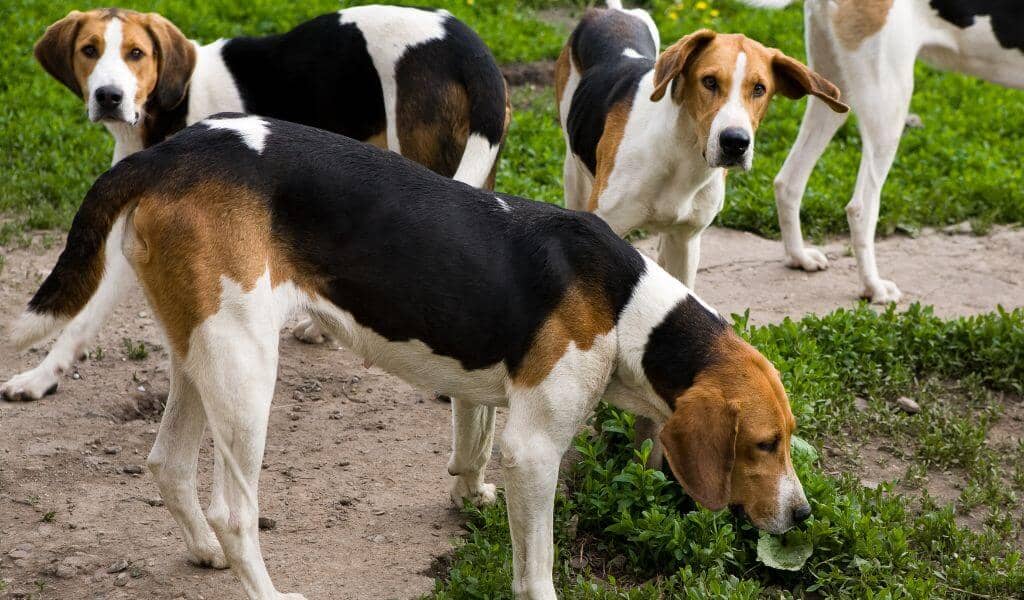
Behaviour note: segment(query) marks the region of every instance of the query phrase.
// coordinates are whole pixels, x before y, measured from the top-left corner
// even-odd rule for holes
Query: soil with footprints
[[[460,536],[464,520],[448,499],[449,406],[362,361],[351,353],[328,344],[311,346],[297,342],[286,328],[281,334],[281,361],[260,488],[263,554],[278,589],[315,599],[414,598],[431,591],[439,562]],[[156,434],[160,404],[168,388],[167,355],[155,322],[137,289],[132,291],[91,345],[91,356],[62,377],[58,393],[33,403],[0,403],[0,578],[7,584],[0,597],[69,598],[238,599],[244,595],[231,574],[187,565],[181,537],[143,463]],[[1024,305],[1024,230],[997,227],[985,237],[929,232],[915,239],[896,237],[879,242],[878,259],[883,275],[894,279],[904,292],[904,300],[932,304],[943,317]],[[706,235],[697,292],[726,315],[751,308],[751,322],[765,323],[854,305],[859,289],[855,264],[842,239],[824,247],[833,264],[825,273],[805,273],[784,268],[780,243],[740,232],[712,229]],[[5,260],[0,279],[0,343],[6,344],[8,328],[57,258],[60,244],[46,248],[42,233],[27,248],[1,249]],[[19,354],[0,344],[0,381],[39,363],[45,347]],[[208,440],[200,458],[200,492],[206,502],[212,464]],[[501,484],[494,460],[488,478]],[[136,349],[139,340],[146,346],[146,357]],[[654,244],[642,240],[640,247],[648,251]]]

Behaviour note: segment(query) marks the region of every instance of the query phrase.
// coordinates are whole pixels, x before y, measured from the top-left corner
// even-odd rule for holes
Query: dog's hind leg
[[[232,569],[241,582],[248,598],[261,600],[300,599],[300,595],[280,595],[274,588],[261,554],[258,524],[258,483],[264,450],[269,414],[277,373],[279,316],[285,312],[276,304],[267,274],[248,292],[224,278],[220,311],[207,319],[192,334],[185,369],[198,389],[214,441],[215,473],[208,518]]]
[[[228,565],[221,548],[201,509],[197,489],[197,460],[205,429],[206,419],[198,392],[181,367],[177,359],[172,359],[170,377],[170,390],[156,440],[147,460],[148,465],[158,485],[162,499],[181,529],[188,552],[189,562],[201,566],[226,569]]]
[[[823,154],[832,138],[847,119],[848,113],[837,113],[816,97],[809,97],[806,110],[795,142],[774,182],[775,194],[782,240],[784,245],[787,266],[815,272],[827,268],[829,260],[819,249],[804,246],[801,228],[800,207],[809,179],[816,164]],[[837,50],[833,45],[828,16],[817,3],[808,3],[805,8],[805,23],[808,64],[811,68],[837,85],[845,94],[846,88],[842,79]]]
[[[450,493],[453,502],[461,508],[463,500],[468,500],[476,506],[491,504],[495,499],[495,485],[484,482],[485,471],[491,454],[493,442],[495,415],[494,407],[474,404],[455,398],[452,401],[452,451],[448,466],[448,472],[455,477]]]
[[[851,86],[851,104],[857,113],[862,141],[862,157],[853,196],[846,208],[853,245],[864,290],[861,295],[875,303],[886,303],[900,300],[901,293],[895,283],[881,278],[877,268],[874,239],[879,215],[882,189],[894,161],[905,125],[914,86],[913,72],[917,48],[912,40],[906,40],[895,32],[858,49],[859,58],[845,68],[848,80],[857,82]]]

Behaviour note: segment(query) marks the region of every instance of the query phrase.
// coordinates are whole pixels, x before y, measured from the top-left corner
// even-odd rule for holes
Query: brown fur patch
[[[591,348],[597,336],[607,333],[614,327],[614,315],[609,302],[601,290],[594,286],[577,282],[568,287],[560,302],[535,334],[532,344],[512,378],[513,383],[518,386],[531,387],[538,385],[545,379],[572,342],[580,349],[585,351]]]
[[[755,524],[769,521],[778,511],[778,481],[791,467],[789,442],[796,423],[777,371],[760,353],[729,329],[714,342],[714,362],[698,375],[691,387],[677,399],[675,411],[663,429],[661,436],[670,466],[690,494],[705,506],[716,509],[732,504],[742,505]],[[757,444],[778,440],[775,452],[764,452]]]
[[[555,70],[554,81],[556,97],[556,110],[560,110],[563,96],[572,67],[571,62],[571,38],[563,48],[555,64]],[[565,119],[568,115],[561,115],[559,111],[559,119]]]
[[[616,155],[624,135],[626,126],[632,106],[632,97],[630,96],[613,106],[607,115],[604,125],[604,130],[596,148],[596,159],[597,167],[594,183],[587,206],[588,211],[593,212],[597,210],[600,196],[606,188],[614,168]]]
[[[396,106],[398,134],[402,155],[446,177],[452,177],[457,170],[469,136],[470,99],[465,88],[459,84],[450,81],[438,94],[439,102],[426,107],[416,94],[399,95]]]
[[[877,33],[884,27],[893,4],[893,0],[839,0],[837,10],[834,12],[832,22],[837,38],[843,46],[850,50],[855,50],[866,39]]]
[[[363,140],[364,142],[382,149],[387,149],[387,132],[386,127],[385,129],[373,135],[365,140]]]
[[[311,295],[315,295],[320,287],[317,279],[290,259],[288,249],[272,234],[270,216],[264,207],[266,203],[254,191],[224,182],[209,180],[175,196],[152,195],[141,199],[132,218],[136,238],[125,241],[129,256],[149,301],[166,332],[174,351],[181,357],[187,356],[190,335],[196,327],[219,310],[222,290],[221,278],[225,276],[249,292],[269,267],[273,287],[290,280]]]

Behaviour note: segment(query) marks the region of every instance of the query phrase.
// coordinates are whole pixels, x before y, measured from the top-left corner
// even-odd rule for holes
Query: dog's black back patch
[[[653,69],[657,55],[657,48],[648,28],[640,19],[618,10],[591,10],[586,13],[570,38],[571,49],[574,62],[581,71],[580,81],[573,96],[567,120],[568,137],[572,152],[579,156],[592,174],[596,172],[596,152],[608,114],[617,103],[630,100],[635,95],[641,78]]]
[[[184,193],[210,179],[254,190],[266,203],[274,232],[294,263],[324,278],[320,293],[364,325],[390,341],[420,340],[436,353],[456,359],[467,369],[480,369],[504,362],[510,372],[516,373],[536,334],[572,284],[600,291],[616,322],[646,267],[639,253],[617,235],[598,217],[508,195],[490,193],[444,177],[398,155],[311,127],[263,118],[271,130],[259,155],[234,131],[195,124],[164,143],[134,155],[132,165],[165,194]]]
[[[283,34],[263,37],[241,37],[232,39],[223,44],[222,55],[239,89],[246,112],[305,124],[361,140],[365,140],[384,131],[386,122],[383,94],[380,79],[367,50],[366,39],[355,24],[341,24],[339,13],[329,13],[308,21]]]
[[[1008,49],[1015,48],[1024,52],[1024,3],[1020,0],[930,0],[930,5],[936,10],[941,18],[961,28],[967,28],[975,25],[977,17],[989,16],[994,34],[1001,46]]]

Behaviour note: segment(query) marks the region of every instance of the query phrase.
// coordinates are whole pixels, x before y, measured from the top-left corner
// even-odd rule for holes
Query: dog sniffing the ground
[[[171,391],[149,463],[166,505],[181,528],[191,561],[233,569],[250,599],[302,598],[276,592],[259,549],[257,491],[277,364],[279,330],[292,313],[306,311],[353,352],[414,384],[453,396],[452,500],[492,503],[496,490],[483,479],[492,448],[495,406],[509,409],[500,443],[513,551],[513,588],[518,598],[554,598],[552,520],[560,456],[600,398],[664,424],[661,436],[671,468],[689,494],[708,508],[741,508],[756,526],[778,534],[807,518],[811,511],[790,459],[790,437],[796,425],[777,370],[714,311],[651,260],[647,260],[596,216],[479,189],[441,176],[395,154],[321,130],[260,117],[223,113],[189,128],[164,143],[126,157],[96,181],[75,217],[64,252],[12,331],[21,346],[44,337],[112,297],[102,293],[114,255],[132,266],[171,350]],[[213,432],[216,466],[210,507],[204,515],[196,489],[196,454],[206,425]]]

